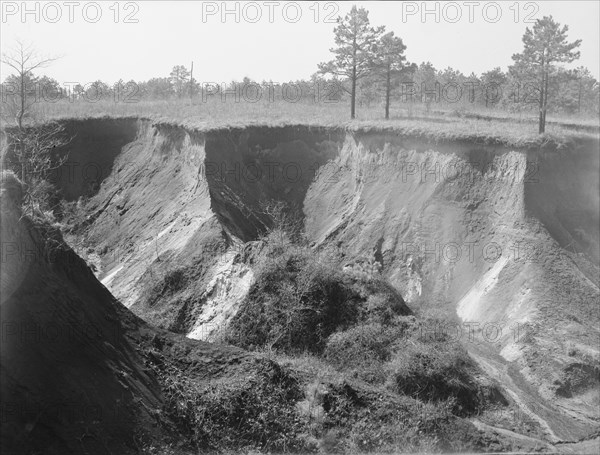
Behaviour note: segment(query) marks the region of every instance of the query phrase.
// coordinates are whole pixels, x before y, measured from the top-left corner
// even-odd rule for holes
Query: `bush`
[[[481,441],[477,429],[471,424],[452,415],[453,400],[424,403],[377,389],[358,387],[347,382],[329,386],[324,402],[326,417],[324,425],[322,446],[326,444],[330,452],[347,453],[390,453],[455,452],[462,451],[481,452],[490,441]]]
[[[373,323],[357,325],[345,331],[332,334],[328,340],[324,355],[330,362],[339,367],[358,364],[384,361],[388,360],[390,355],[389,346],[390,342],[389,337],[389,332],[380,324]]]
[[[196,446],[206,451],[259,451],[263,452],[278,451],[293,452],[300,451],[305,452],[314,449],[306,438],[307,423],[296,410],[295,404],[302,396],[296,380],[273,362],[263,361],[244,374],[213,382],[205,386],[199,386],[175,368],[159,373],[166,401],[167,412],[180,428],[192,435]]]
[[[389,339],[385,329],[380,324],[366,324],[357,326],[345,331],[332,334],[329,338],[323,356],[331,363],[338,368],[349,371],[356,377],[369,382],[383,382],[385,378],[382,363],[390,357],[389,344]]]
[[[346,328],[359,320],[361,297],[335,268],[316,259],[313,252],[307,248],[283,248],[280,256],[270,256],[271,247],[264,250],[256,265],[256,281],[230,325],[226,340],[231,343],[247,348],[274,347],[288,352],[299,351],[321,352],[329,335],[339,328]]]
[[[334,251],[318,255],[308,246],[293,243],[284,231],[274,230],[258,245],[254,245],[247,258],[253,265],[256,279],[254,284],[231,324],[225,337],[226,341],[245,348],[275,348],[288,352],[303,352],[322,353],[330,334],[365,321],[387,324],[396,316],[410,313],[401,296],[392,286],[382,280],[361,280],[350,277],[341,271]]]
[[[408,329],[412,324],[412,319],[406,318],[399,318],[393,326],[385,326],[379,323],[367,323],[358,325],[345,331],[332,334],[329,338],[324,353],[324,357],[337,368],[350,372],[356,377],[369,382],[385,382],[384,363],[390,359],[397,341],[405,336]]]
[[[452,410],[461,416],[475,411],[478,406],[478,388],[472,377],[475,367],[468,355],[458,344],[437,342],[429,343],[415,342],[409,339],[396,353],[386,367],[390,375],[391,386],[396,392],[405,394],[422,401],[441,401],[454,398],[456,403]]]
[[[369,320],[383,324],[391,324],[396,316],[409,314],[405,303],[401,296],[394,289],[386,289],[386,284],[389,288],[389,284],[378,282],[381,286],[376,294],[372,294],[368,296],[366,304],[366,309]]]

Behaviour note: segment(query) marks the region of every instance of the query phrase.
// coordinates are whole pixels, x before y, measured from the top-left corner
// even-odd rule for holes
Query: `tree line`
[[[88,101],[111,100],[119,102],[134,102],[146,100],[187,100],[192,103],[218,96],[240,100],[240,88],[244,99],[258,100],[257,95],[266,90],[269,101],[317,102],[350,102],[350,118],[355,119],[358,107],[382,105],[386,119],[390,118],[391,102],[400,102],[410,113],[415,105],[422,104],[428,112],[434,104],[459,111],[477,107],[510,111],[536,111],[539,115],[539,134],[544,132],[548,112],[599,116],[599,83],[586,68],[566,69],[560,65],[578,60],[581,40],[567,42],[567,25],[562,26],[550,16],[537,20],[531,29],[527,28],[522,38],[523,50],[512,56],[513,62],[506,73],[498,67],[478,75],[466,75],[452,68],[438,70],[429,61],[418,64],[408,62],[405,54],[407,47],[399,36],[381,26],[371,26],[367,10],[353,6],[348,14],[338,18],[334,29],[335,47],[331,49],[334,58],[320,64],[310,79],[280,84],[269,81],[256,82],[247,78],[221,85],[198,82],[193,75],[193,66],[176,65],[167,77],[158,77],[142,82],[120,80],[111,85],[99,80],[86,85],[72,84],[66,87],[53,79],[36,73],[55,60],[51,58],[40,58],[32,48],[19,43],[14,53],[2,54],[2,62],[14,70],[3,82],[1,112],[5,125],[13,125],[5,129],[0,159],[1,167],[14,169],[23,181],[26,193],[24,201],[30,213],[51,210],[52,191],[47,175],[67,158],[54,156],[69,142],[59,122],[46,122],[41,128],[30,128],[35,113],[34,104],[40,100],[57,101],[67,98],[83,98]],[[13,152],[9,160],[8,149]]]
[[[422,64],[418,67],[407,64],[404,54],[406,48],[400,37],[395,36],[393,31],[385,33],[385,26],[372,27],[366,9],[354,6],[346,16],[338,18],[334,33],[336,47],[331,49],[335,59],[319,64],[319,73],[332,75],[348,82],[350,98],[350,117],[355,119],[357,90],[360,79],[365,79],[366,92],[383,86],[385,105],[385,119],[389,118],[390,94],[398,85],[411,88],[410,95],[416,94],[415,88],[421,92],[421,101],[433,98],[437,102],[449,85],[455,92],[451,100],[458,101],[463,95],[463,87],[470,88],[468,98],[472,104],[482,93],[486,108],[491,104],[505,103],[513,97],[513,104],[536,102],[539,113],[539,134],[545,132],[546,116],[550,106],[563,110],[581,112],[582,106],[591,100],[594,113],[598,113],[598,83],[584,67],[570,71],[560,67],[560,63],[571,63],[581,56],[577,49],[581,44],[581,40],[567,41],[568,26],[562,26],[549,15],[536,21],[532,29],[527,28],[522,38],[523,50],[512,56],[513,63],[505,75],[499,67],[485,73],[479,78],[473,74],[466,76],[450,68],[440,73],[429,64]],[[409,74],[412,80],[402,80],[402,76]],[[526,91],[522,100],[519,91]],[[407,97],[407,92],[403,91],[402,95]],[[475,90],[483,85],[483,89]]]
[[[309,80],[298,80],[280,84],[269,81],[256,82],[246,77],[241,81],[219,84],[197,81],[186,65],[175,65],[168,76],[152,78],[146,81],[120,80],[112,84],[99,80],[85,84],[61,85],[58,81],[43,75],[38,77],[34,73],[38,68],[17,72],[8,76],[2,84],[2,109],[24,117],[29,109],[21,109],[22,99],[56,101],[67,98],[89,101],[110,100],[116,102],[136,102],[148,100],[187,100],[196,104],[219,96],[222,101],[258,100],[303,102],[307,103],[350,102],[350,118],[356,117],[358,107],[382,106],[385,119],[389,118],[392,104],[399,105],[411,114],[416,105],[423,105],[427,112],[433,107],[460,111],[491,109],[513,112],[539,112],[539,132],[544,132],[547,113],[600,116],[599,83],[587,68],[566,69],[560,65],[579,59],[580,40],[567,42],[568,27],[559,25],[551,16],[537,20],[533,27],[524,31],[522,51],[513,55],[513,64],[505,71],[498,67],[478,75],[472,73],[467,75],[454,68],[436,69],[431,62],[407,63],[406,53],[407,47],[399,36],[383,27],[371,26],[367,9],[354,6],[347,15],[338,18],[334,31],[335,47],[331,49],[333,59],[319,64]]]

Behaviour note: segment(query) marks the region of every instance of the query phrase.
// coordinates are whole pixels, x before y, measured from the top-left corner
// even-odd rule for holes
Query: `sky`
[[[2,52],[10,52],[17,39],[29,44],[43,57],[61,57],[40,72],[60,81],[85,84],[99,79],[111,83],[120,79],[142,81],[154,77],[167,77],[174,65],[194,63],[194,78],[200,82],[227,82],[248,77],[257,81],[268,80],[279,82],[308,78],[316,71],[318,63],[332,58],[329,48],[334,46],[335,17],[346,14],[352,6],[351,2],[239,2],[159,1],[99,2],[77,1],[35,2],[1,1],[0,41]],[[393,2],[355,2],[368,9],[371,25],[382,25],[402,38],[407,47],[406,56],[410,62],[430,61],[437,69],[452,67],[468,75],[472,72],[479,74],[498,66],[506,70],[513,54],[522,51],[522,34],[539,18],[549,15],[562,24],[569,25],[568,40],[582,39],[581,58],[573,66],[587,66],[596,78],[600,79],[600,1],[582,1],[490,2],[486,1],[426,2],[397,1]],[[2,81],[8,75],[7,66],[1,65],[0,72]]]

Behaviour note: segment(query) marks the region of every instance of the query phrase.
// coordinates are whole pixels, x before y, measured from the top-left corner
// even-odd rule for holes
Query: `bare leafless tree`
[[[288,237],[292,240],[299,241],[303,230],[303,221],[299,214],[299,210],[292,204],[281,201],[271,200],[259,202],[259,212],[268,219],[270,225],[267,230],[267,235],[279,234],[279,236]]]
[[[35,85],[33,71],[45,67],[57,59],[40,57],[33,47],[17,41],[16,46],[11,52],[2,54],[0,61],[15,71],[14,77],[9,81],[9,87],[5,87],[2,116],[6,122],[5,134],[7,150],[3,152],[3,160],[14,158],[9,166],[18,172],[25,186],[23,204],[32,210],[37,207],[43,210],[47,208],[51,187],[48,178],[51,172],[62,165],[67,158],[66,153],[59,157],[55,150],[65,146],[70,140],[65,134],[64,126],[57,122],[46,122],[34,118],[34,105],[40,95]]]
[[[20,129],[24,128],[24,121],[31,115],[33,105],[37,100],[35,89],[31,84],[33,71],[47,66],[58,58],[54,57],[42,57],[34,50],[32,45],[17,41],[15,48],[11,51],[7,53],[2,53],[1,62],[13,69],[16,73],[15,84],[11,87],[11,91],[5,94],[6,98],[17,102],[6,107],[13,107],[13,109],[9,108],[7,114],[13,116],[16,126]]]

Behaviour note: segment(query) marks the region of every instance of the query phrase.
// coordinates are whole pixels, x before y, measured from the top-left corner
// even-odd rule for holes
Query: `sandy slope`
[[[261,370],[262,366],[240,349],[194,341],[150,326],[125,308],[97,279],[84,261],[67,246],[58,230],[45,222],[33,221],[21,212],[17,180],[2,173],[0,197],[1,218],[0,229],[2,247],[0,318],[2,322],[2,339],[0,354],[0,402],[2,413],[0,445],[4,454],[128,454],[143,453],[153,447],[161,453],[167,446],[183,455],[191,453],[186,433],[165,413],[164,381],[154,372],[165,364],[177,366],[180,375],[201,384],[222,380],[222,375]]]
[[[588,171],[598,161],[592,150],[580,150],[581,156],[565,153],[560,175],[552,168],[559,160],[553,155],[549,160],[545,154],[469,145],[434,146],[394,137],[375,137],[347,137],[336,160],[323,168],[310,188],[304,206],[307,230],[319,245],[340,244],[353,255],[382,258],[385,273],[415,306],[447,316],[449,333],[461,338],[482,366],[493,357],[491,373],[518,399],[526,396],[529,402],[542,403],[548,400],[548,419],[541,403],[536,411],[550,441],[575,440],[597,431],[598,381],[597,371],[586,374],[580,389],[555,406],[557,390],[566,382],[565,371],[581,360],[568,348],[574,344],[586,346],[587,355],[598,357],[598,260],[596,242],[598,238],[598,204],[589,187],[598,189],[598,175]],[[570,227],[556,215],[576,207],[579,221],[576,229],[572,219]],[[561,241],[550,234],[560,231],[577,253],[561,247]],[[526,392],[516,384],[522,381],[531,389]],[[534,217],[543,211],[542,219]]]
[[[99,275],[114,294],[144,318],[195,336],[214,330],[214,321],[226,321],[225,311],[233,308],[251,279],[241,268],[231,247],[255,238],[268,222],[262,210],[263,201],[280,200],[292,205],[304,220],[305,230],[316,251],[327,246],[340,247],[349,263],[375,261],[382,263],[382,272],[402,293],[413,308],[445,317],[449,326],[475,356],[519,398],[533,397],[547,404],[550,418],[533,409],[547,428],[548,441],[576,441],[598,430],[598,375],[591,365],[598,360],[598,283],[598,142],[583,140],[566,149],[517,150],[501,146],[459,142],[441,143],[387,133],[293,126],[276,128],[260,127],[199,132],[168,124],[130,123],[125,147],[114,139],[108,146],[114,161],[87,206],[88,221],[75,231],[74,239],[100,256]],[[150,307],[145,292],[168,273],[180,267],[195,269],[194,281]],[[482,346],[470,347],[476,341]]]

